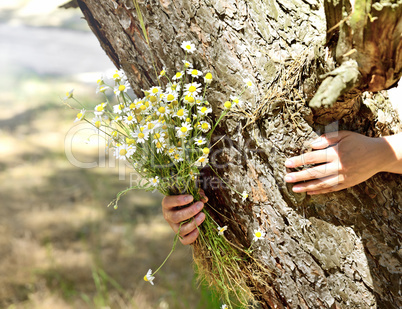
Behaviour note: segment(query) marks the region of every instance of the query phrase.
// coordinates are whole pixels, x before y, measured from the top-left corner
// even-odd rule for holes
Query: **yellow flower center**
[[[225,231],[225,228],[221,228],[219,232],[222,233]]]
[[[152,123],[148,123],[148,129],[150,130],[154,128],[155,126],[156,125]]]
[[[165,70],[162,70],[160,73],[161,76],[164,76],[166,74]]]
[[[135,109],[136,106],[135,103],[131,103],[129,107],[131,109]]]
[[[205,130],[209,128],[209,127],[208,123],[204,123],[200,126],[203,127],[201,128]]]
[[[239,100],[240,99],[237,98],[233,99],[233,102],[236,104],[240,103],[239,102]]]
[[[176,100],[175,100],[171,103],[174,105],[178,105],[178,101]]]
[[[113,137],[117,137],[118,132],[117,131],[113,131],[112,134]]]
[[[154,134],[154,138],[157,139],[161,138],[160,137],[160,135],[161,134],[158,133]]]
[[[128,152],[124,149],[121,149],[119,152],[119,153],[121,156],[125,156],[127,153]]]
[[[118,87],[119,91],[123,91],[127,88],[126,87],[125,85],[121,85]]]
[[[212,78],[213,78],[211,73],[207,73],[205,77],[207,80],[212,80]]]
[[[135,142],[135,140],[134,139],[126,138],[126,143],[129,144],[134,144]]]
[[[191,74],[194,75],[198,75],[198,70],[194,69],[195,70],[192,70]]]
[[[156,88],[155,87],[152,91],[152,93],[156,94],[156,92],[157,94],[159,90]]]
[[[190,64],[189,62],[185,62],[184,64],[185,68],[187,68],[191,65]]]
[[[209,154],[210,150],[208,147],[206,147],[203,149],[203,153],[205,154]]]
[[[232,105],[231,102],[227,101],[224,103],[225,108],[230,109]]]
[[[187,127],[181,127],[180,131],[181,129],[181,133],[182,131],[183,133],[187,132],[188,128],[187,130]]]
[[[113,75],[113,79],[119,79],[120,77],[118,73],[116,73]]]
[[[101,122],[100,121],[96,121],[95,123],[95,127],[99,128],[101,126]]]
[[[178,141],[177,146],[180,147],[181,147],[181,141]]]
[[[167,125],[163,125],[162,128],[164,130],[166,130],[168,128]]]
[[[124,105],[122,104],[119,105],[119,110],[122,110],[124,107]]]
[[[145,279],[143,280],[148,282],[148,279],[146,275],[145,275],[143,279]]]
[[[186,118],[186,122],[190,123],[191,121],[191,119],[190,118]]]
[[[77,116],[78,119],[80,119],[84,116],[83,115],[82,113],[78,113]]]
[[[157,101],[157,98],[154,96],[150,96],[149,100],[153,103]]]
[[[204,140],[200,139],[199,138],[198,143],[202,143],[203,141]]]
[[[247,86],[251,87],[252,86],[252,82],[250,81],[248,81],[247,84]]]
[[[205,157],[201,157],[199,160],[199,162],[203,163],[205,161]]]
[[[185,110],[181,109],[177,112],[177,116],[181,116],[180,117],[184,115],[184,111]]]
[[[188,91],[192,93],[196,91],[197,90],[195,86],[191,85],[193,86],[190,86]]]
[[[261,232],[257,231],[255,234],[255,236],[259,238],[260,237],[262,236]]]
[[[188,50],[191,50],[191,45],[187,44],[189,45],[187,45],[184,47]]]
[[[96,108],[98,112],[100,112],[104,110],[103,106],[101,105]]]
[[[180,78],[182,75],[182,73],[181,72],[177,72],[176,74],[176,78]]]
[[[118,121],[120,116],[117,115],[114,119],[116,121]]]
[[[141,122],[143,118],[141,115],[137,115],[136,118],[138,122]]]
[[[161,106],[162,107],[159,107],[158,111],[161,113],[165,113],[166,109],[165,111],[165,107]]]
[[[129,121],[133,120],[133,115],[132,117],[131,115],[127,117],[128,122]]]
[[[143,105],[142,106],[141,104],[140,109],[143,111],[147,109],[147,106]]]
[[[102,87],[98,90],[101,92],[107,91],[106,90],[107,88],[106,87]]]
[[[202,113],[205,113],[207,111],[207,107],[202,107],[201,110]]]
[[[173,90],[176,90],[177,86],[177,84],[172,84],[171,87]]]
[[[162,144],[159,142],[157,142],[156,145],[156,147],[160,149],[161,147],[162,149]]]
[[[167,99],[169,101],[171,101],[175,99],[174,95],[172,94],[168,94]]]
[[[138,139],[139,138],[141,139],[145,137],[144,133],[139,133],[138,135]]]
[[[195,101],[195,99],[194,98],[190,96],[186,96],[185,99],[190,103],[194,103]]]

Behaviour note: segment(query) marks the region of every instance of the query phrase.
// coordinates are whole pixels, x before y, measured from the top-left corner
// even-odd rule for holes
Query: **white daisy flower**
[[[157,141],[155,143],[155,147],[157,151],[157,153],[163,153],[166,148],[166,143],[162,140]]]
[[[254,85],[253,82],[250,80],[252,79],[246,78],[248,79],[244,79],[245,86],[248,88],[254,87],[252,86]]]
[[[169,109],[168,108],[165,104],[161,104],[157,109],[156,112],[157,116],[164,116],[168,114],[169,113]]]
[[[188,53],[193,53],[196,49],[194,44],[189,41],[184,41],[181,45],[182,48]]]
[[[152,271],[150,268],[147,273],[144,277],[144,279],[143,277],[144,281],[150,282],[153,286],[154,285],[153,281],[155,278],[156,277],[152,276]]]
[[[184,153],[179,151],[175,153],[173,157],[173,160],[177,162],[181,162],[184,161],[183,154]]]
[[[160,78],[166,75],[166,68],[164,65],[163,68],[160,73],[158,77],[159,78]]]
[[[75,118],[74,122],[81,121],[83,118],[84,120],[86,110],[84,109],[82,109],[76,116],[76,120]]]
[[[165,101],[170,103],[171,102],[176,101],[178,97],[178,93],[175,91],[167,93],[166,94],[164,98]]]
[[[185,120],[188,116],[188,110],[186,109],[179,109],[178,111],[174,113],[172,117],[176,117],[180,119],[181,120]]]
[[[194,82],[192,83],[186,84],[184,87],[184,91],[183,95],[185,96],[190,95],[194,97],[196,97],[202,89],[202,85],[199,83]]]
[[[192,125],[186,122],[182,122],[181,126],[175,128],[176,130],[176,136],[179,138],[184,138],[189,134],[192,129]]]
[[[194,166],[200,167],[204,166],[209,162],[209,158],[208,160],[207,156],[204,155],[199,158],[198,159],[194,164],[196,165]]]
[[[177,83],[171,83],[169,82],[166,87],[166,91],[170,93],[177,92],[177,94],[180,90],[181,89],[181,85]]]
[[[225,231],[226,231],[228,227],[226,226],[222,227],[218,226],[217,228],[218,232],[218,235],[223,235]]]
[[[153,120],[155,121],[151,121],[147,122],[145,126],[147,131],[151,134],[160,127],[161,127],[161,123],[157,120]]]
[[[170,145],[167,151],[168,155],[172,157],[177,153],[177,149],[176,147],[171,145],[171,147]]]
[[[103,86],[98,86],[96,90],[96,94],[100,93],[104,93],[106,90],[110,88],[110,87],[106,85],[101,85]]]
[[[147,130],[146,132],[145,127],[140,127],[132,133],[132,137],[133,136],[137,143],[145,143],[146,139],[147,141],[149,137]]]
[[[201,121],[198,126],[198,127],[202,132],[206,133],[211,129],[211,125],[207,122],[205,121]]]
[[[120,103],[121,104],[117,104],[113,106],[113,113],[120,114],[124,111],[125,107],[124,104]]]
[[[66,94],[64,98],[63,99],[64,101],[73,97],[73,93],[74,89],[69,90],[71,91],[66,92]]]
[[[184,75],[184,71],[179,71],[181,72],[177,72],[172,78],[172,80],[181,80]]]
[[[185,94],[184,100],[183,98],[184,103],[193,105],[196,101],[196,99],[190,94],[186,95]]]
[[[134,114],[130,114],[132,113],[128,114],[128,115],[124,117],[124,123],[127,123],[125,124],[130,125],[136,122],[136,118],[135,118]]]
[[[203,137],[198,137],[194,139],[195,143],[195,144],[200,146],[205,144],[207,142],[205,138]]]
[[[152,185],[152,186],[156,187],[159,183],[159,176],[155,176],[153,179],[152,177],[150,181]]]
[[[161,93],[161,87],[154,86],[148,91],[153,95],[157,95],[160,91]]]
[[[122,93],[126,93],[128,89],[130,89],[131,88],[129,83],[127,82],[129,81],[125,81],[124,84],[122,84],[115,86],[114,90],[114,94],[117,96],[118,96]]]
[[[127,78],[124,71],[122,70],[116,70],[115,72],[111,74],[110,78],[116,81],[116,82],[125,81]]]
[[[211,73],[207,73],[204,77],[204,81],[206,84],[210,84],[212,82],[213,78],[213,77]]]
[[[255,229],[253,235],[254,235],[253,240],[254,241],[256,241],[263,238],[266,234],[266,232],[260,228],[259,229]]]
[[[202,71],[195,69],[188,69],[186,72],[194,78],[197,78],[203,74]]]
[[[134,153],[127,144],[123,144],[118,146],[113,150],[115,150],[114,153],[115,157],[119,159],[120,160],[126,160],[127,158],[128,157]],[[130,150],[130,154],[129,151],[129,150]]]
[[[242,106],[243,104],[243,103],[240,99],[239,97],[231,95],[230,98],[232,101],[233,105],[235,105]]]
[[[103,115],[105,111],[105,107],[107,106],[107,103],[102,102],[104,103],[98,104],[99,105],[95,106],[94,113],[96,116],[101,116]]]
[[[118,122],[123,120],[123,117],[119,115],[116,115],[114,119],[113,118],[112,122]]]
[[[97,128],[99,129],[102,123],[102,118],[99,116],[95,116],[92,120],[93,125]]]
[[[228,309],[228,306],[225,304],[223,304],[221,308],[222,309]]]
[[[247,192],[245,191],[243,191],[242,195],[241,193],[242,199],[243,203],[248,197],[249,196]]]
[[[204,116],[210,114],[208,113],[212,113],[212,108],[205,106],[199,106],[197,107],[198,113],[198,114]]]
[[[183,64],[185,69],[192,68],[193,66],[191,62],[190,64],[190,62],[186,60],[182,60]]]

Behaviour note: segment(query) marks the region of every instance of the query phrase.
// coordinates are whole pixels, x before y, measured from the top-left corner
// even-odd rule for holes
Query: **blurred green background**
[[[58,9],[67,0],[0,0],[0,7],[0,258],[0,308],[136,308],[145,309],[216,308],[220,307],[205,288],[199,288],[194,278],[191,248],[179,245],[165,267],[157,274],[154,287],[142,280],[149,268],[156,269],[171,250],[174,235],[162,216],[160,206],[162,196],[134,190],[125,196],[117,210],[106,208],[116,193],[129,186],[129,169],[124,175],[115,165],[113,158],[102,161],[104,149],[88,137],[89,133],[73,122],[76,112],[63,106],[61,98],[73,87],[75,96],[90,106],[99,103],[100,98],[95,94],[96,82],[101,73],[114,68],[77,9]],[[66,149],[77,160],[85,163],[94,162],[95,168],[80,168],[70,163],[66,156]]]

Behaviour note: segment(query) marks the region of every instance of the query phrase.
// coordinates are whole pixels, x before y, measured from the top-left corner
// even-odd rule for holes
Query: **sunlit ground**
[[[193,274],[191,249],[180,244],[165,266],[157,275],[154,287],[142,279],[149,268],[156,269],[169,253],[174,235],[162,217],[160,207],[161,195],[137,191],[126,194],[117,210],[106,207],[118,192],[129,186],[129,169],[124,180],[119,180],[119,168],[109,166],[116,162],[107,158],[104,165],[96,145],[86,143],[85,131],[78,134],[73,122],[76,112],[63,106],[60,99],[66,91],[75,88],[75,95],[88,104],[97,104],[95,81],[100,72],[112,67],[93,35],[89,31],[78,10],[57,10],[57,6],[65,1],[8,1],[1,0],[0,8],[0,123],[0,308],[143,308],[217,308],[207,291],[198,289]],[[85,169],[76,167],[66,158],[65,145],[77,161],[106,166]],[[71,136],[74,144],[70,149]]]

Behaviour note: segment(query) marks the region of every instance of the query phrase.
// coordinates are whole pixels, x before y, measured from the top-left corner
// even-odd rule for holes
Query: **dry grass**
[[[49,80],[35,81],[29,80],[19,80],[19,87],[14,90],[4,90],[0,99],[0,197],[0,308],[141,308],[204,308],[217,307],[205,291],[197,291],[193,278],[191,248],[179,245],[176,251],[157,277],[155,287],[141,280],[148,269],[158,267],[170,250],[174,235],[167,223],[163,220],[160,209],[161,196],[136,191],[125,195],[118,210],[108,209],[106,206],[116,193],[128,186],[128,180],[118,181],[118,168],[79,169],[70,164],[64,154],[64,140],[66,133],[72,125],[73,112],[62,107],[58,98],[70,85]],[[74,150],[78,158],[97,159],[98,148],[83,143]],[[92,96],[93,86],[89,89],[75,85],[77,94]]]

